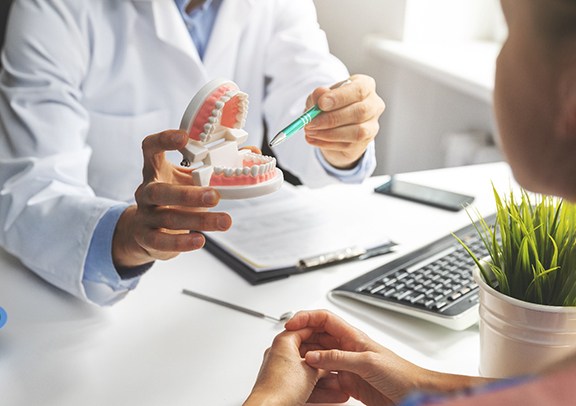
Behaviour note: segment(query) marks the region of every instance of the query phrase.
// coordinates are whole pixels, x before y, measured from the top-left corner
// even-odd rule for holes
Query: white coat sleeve
[[[10,17],[3,61],[4,68],[0,81],[0,244],[45,280],[77,296],[86,300],[82,279],[85,259],[94,228],[103,214],[118,202],[96,197],[87,182],[87,169],[91,151],[85,140],[90,118],[81,103],[82,79],[89,65],[89,35],[80,25],[85,16],[73,13],[61,2],[27,1],[16,1]]]
[[[316,10],[312,0],[282,0],[277,2],[279,7],[276,14],[275,29],[271,40],[268,44],[265,64],[266,68],[265,75],[270,81],[264,103],[264,114],[268,126],[269,136],[273,136],[302,113],[305,107],[306,97],[316,88],[322,86],[327,87],[350,76],[347,69],[337,58],[330,54],[325,33],[318,26]],[[338,177],[327,172],[316,157],[315,149],[306,143],[301,132],[273,149],[281,166],[297,175],[305,185],[316,187],[338,182]],[[374,148],[369,148],[364,159],[368,161],[367,167],[371,168],[364,176],[370,176],[375,166]]]

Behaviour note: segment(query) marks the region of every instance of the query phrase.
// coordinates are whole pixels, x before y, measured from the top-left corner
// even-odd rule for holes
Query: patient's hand
[[[258,406],[262,405],[291,406],[303,405],[307,402],[318,403],[343,403],[350,397],[338,390],[339,385],[336,376],[309,366],[305,363],[302,357],[309,347],[304,342],[309,339],[313,333],[313,329],[302,329],[297,331],[285,331],[277,335],[271,346],[265,353],[263,362],[254,387],[244,406]]]
[[[285,326],[288,331],[313,330],[310,338],[303,340],[302,345],[318,349],[305,352],[306,363],[313,367],[337,373],[340,390],[368,405],[387,405],[399,403],[405,396],[414,391],[448,392],[486,382],[483,378],[446,374],[425,369],[409,362],[371,339],[364,333],[350,325],[337,316],[327,311],[298,312]]]

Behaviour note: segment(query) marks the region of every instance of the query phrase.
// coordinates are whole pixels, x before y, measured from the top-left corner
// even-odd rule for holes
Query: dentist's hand
[[[199,232],[208,231],[226,231],[231,225],[232,221],[228,213],[209,212],[208,208],[214,207],[219,201],[220,195],[212,188],[193,186],[189,169],[176,166],[167,161],[164,155],[165,151],[182,149],[186,144],[188,137],[185,131],[177,130],[169,130],[146,137],[142,144],[144,160],[143,171],[143,181],[135,193],[136,205],[128,207],[120,217],[114,233],[112,250],[115,267],[132,267],[148,263],[156,259],[168,259],[176,256],[180,253],[201,248],[205,242],[204,236]]]
[[[323,88],[317,88],[307,99],[307,109],[317,104],[324,113],[319,115],[309,124],[305,128],[306,139],[309,144],[318,147],[327,161],[336,168],[343,169],[353,168],[363,155],[368,145],[376,136],[379,130],[379,124],[378,120],[385,108],[383,100],[377,95],[375,82],[371,77],[363,75],[352,75],[350,83],[335,89]]]

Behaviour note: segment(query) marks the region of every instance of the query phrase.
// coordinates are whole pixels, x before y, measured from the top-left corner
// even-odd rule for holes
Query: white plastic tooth
[[[220,110],[216,109],[215,109],[213,110],[212,111],[212,116],[217,117],[218,117],[219,113],[220,115]]]
[[[237,93],[236,91],[232,90],[231,90],[227,92],[226,93],[225,95],[231,98],[232,97],[234,97]]]
[[[223,168],[221,167],[214,167],[214,172],[217,176],[218,175],[222,174],[223,170]]]
[[[212,124],[216,123],[217,121],[216,117],[210,116],[208,119],[208,121]]]
[[[222,109],[223,108],[225,103],[219,100],[215,103],[215,107],[218,109]]]
[[[236,168],[234,171],[234,175],[236,176],[240,176],[242,173],[242,168]]]
[[[230,101],[231,98],[227,96],[222,96],[220,100],[221,101],[224,103],[228,103],[226,102]]]
[[[271,159],[271,163],[273,166],[275,168],[277,164],[276,163],[276,159],[272,157]]]
[[[260,175],[264,174],[265,172],[265,165],[258,165],[258,169],[259,167],[258,171]]]
[[[200,133],[199,137],[201,141],[205,141],[207,137],[207,134],[203,132],[201,133]]]
[[[234,172],[234,169],[230,168],[226,168],[225,170],[224,168],[224,173],[226,177],[230,177],[233,176]]]
[[[258,174],[259,169],[257,165],[253,165],[251,168],[250,172],[252,176],[256,177]]]
[[[248,167],[244,167],[242,170],[243,175],[249,175],[250,173],[250,169],[252,168]]]
[[[208,133],[212,130],[213,126],[212,124],[208,123],[207,122],[204,126],[204,129],[206,133]]]

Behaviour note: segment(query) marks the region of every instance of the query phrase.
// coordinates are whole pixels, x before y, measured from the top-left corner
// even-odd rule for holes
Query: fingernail
[[[329,110],[333,108],[335,104],[335,103],[334,99],[330,97],[327,97],[322,100],[320,107],[323,110]]]
[[[306,354],[306,360],[308,363],[315,364],[319,362],[320,360],[320,354],[317,352],[311,351],[307,353]]]
[[[193,236],[192,235],[193,244],[199,248],[201,248],[204,244],[204,239],[201,235],[197,234]]]
[[[202,203],[207,206],[212,206],[218,203],[218,197],[217,193],[213,190],[209,190],[209,191],[204,192],[202,196]]]
[[[219,216],[217,219],[217,225],[219,230],[227,230],[230,226],[230,221],[228,217],[229,216]]]

